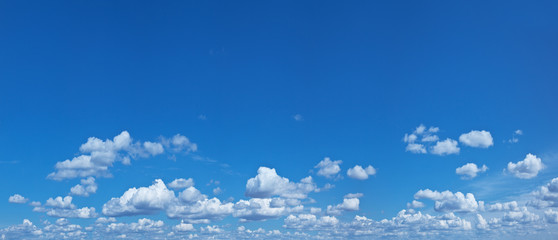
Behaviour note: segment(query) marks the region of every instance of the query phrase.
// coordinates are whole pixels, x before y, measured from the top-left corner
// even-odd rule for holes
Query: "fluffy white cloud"
[[[284,221],[284,228],[298,229],[313,230],[318,230],[326,228],[330,228],[337,225],[340,221],[336,218],[331,216],[323,216],[318,219],[315,215],[309,214],[300,214],[296,216],[294,215],[289,215]]]
[[[121,233],[136,232],[157,232],[161,231],[164,225],[164,222],[160,220],[157,221],[145,218],[143,218],[138,220],[138,222],[133,222],[128,224],[124,223],[112,223],[107,226],[106,229],[107,232]]]
[[[241,200],[234,205],[234,211],[233,216],[241,219],[241,221],[254,221],[270,219],[279,217],[290,213],[299,212],[303,210],[303,206],[299,205],[294,207],[288,207],[286,201],[283,199],[257,198],[247,200]]]
[[[49,198],[46,202],[45,206],[56,208],[65,209],[73,209],[76,207],[73,203],[72,205],[72,199],[74,199],[70,196],[67,196],[63,198],[60,196],[59,196],[55,198]]]
[[[182,232],[193,231],[195,230],[192,224],[186,223],[183,222],[185,221],[181,221],[181,223],[177,225],[176,224],[173,228],[174,231]]]
[[[434,210],[442,212],[472,212],[476,211],[479,206],[479,204],[475,199],[474,195],[470,193],[464,194],[460,192],[453,193],[449,191],[440,192],[427,189],[425,190],[420,190],[414,195],[415,199],[429,199],[435,201],[435,205]]]
[[[23,204],[27,202],[28,200],[28,199],[19,194],[15,194],[11,196],[10,196],[8,200],[10,203],[14,203]]]
[[[340,165],[342,162],[341,160],[331,161],[329,157],[326,157],[326,158],[318,163],[314,168],[318,168],[319,169],[317,174],[324,177],[331,178],[341,171]]]
[[[103,214],[107,216],[121,216],[143,214],[152,214],[164,209],[175,199],[174,192],[168,189],[162,180],[158,179],[149,187],[131,188],[128,190],[119,198],[113,198],[103,205]]]
[[[90,195],[91,194],[96,192],[98,187],[96,183],[95,182],[95,178],[91,177],[86,178],[88,179],[83,179],[81,180],[81,184],[78,184],[71,188],[70,193],[73,195],[83,196],[86,197]]]
[[[209,199],[205,198],[205,199],[194,201],[196,202],[183,203],[177,203],[169,205],[167,209],[167,216],[171,218],[180,218],[189,223],[208,223],[213,220],[219,220],[233,213],[233,203],[225,203],[216,198]]]
[[[150,154],[154,156],[160,154],[164,152],[164,149],[162,144],[160,143],[156,143],[147,141],[143,143],[144,149]]]
[[[162,138],[162,144],[170,148],[175,152],[185,151],[186,152],[196,152],[198,147],[197,148],[197,144],[193,143],[186,137],[182,135],[178,134],[177,134],[170,139],[164,138]]]
[[[509,201],[511,202],[499,203],[491,204],[487,204],[485,208],[489,211],[520,211],[518,203],[515,201]]]
[[[359,207],[360,201],[358,198],[354,197],[352,198],[344,198],[342,203],[339,204],[334,206],[330,205],[327,206],[327,214],[334,215],[340,215],[342,211],[355,211],[359,210]]]
[[[414,200],[410,203],[407,203],[407,208],[411,208],[415,209],[417,208],[421,208],[425,207],[425,204],[419,201]]]
[[[439,138],[435,133],[439,132],[439,128],[435,127],[431,127],[427,129],[422,123],[410,134],[405,134],[403,141],[407,143],[406,151],[411,152],[417,154],[423,154],[427,153],[425,145],[417,142],[420,136],[420,141],[427,144],[433,142],[437,141]]]
[[[545,185],[540,187],[540,189],[533,192],[532,194],[535,198],[536,199],[531,201],[530,200],[529,205],[539,208],[554,207],[558,207],[558,178],[553,178],[549,183]]]
[[[463,133],[465,134],[460,135],[459,140],[462,143],[468,146],[472,147],[487,148],[493,145],[493,139],[490,133],[490,132],[483,130],[479,131],[477,130],[473,130],[468,133]]]
[[[309,176],[303,179],[298,183],[292,182],[288,179],[277,174],[275,169],[271,169],[266,167],[259,167],[257,176],[248,180],[246,186],[246,190],[245,195],[249,197],[260,198],[268,198],[274,196],[279,196],[287,198],[295,198],[302,199],[306,198],[308,193],[316,190],[317,188],[315,183],[313,183],[312,178]]]
[[[545,214],[545,218],[548,223],[557,224],[558,222],[558,211],[554,211],[553,209],[548,209],[543,213]]]
[[[446,140],[442,141],[437,141],[435,145],[431,147],[431,153],[438,155],[442,155],[457,154],[459,153],[460,149],[457,145],[458,145],[457,141],[453,140],[454,139],[447,138]]]
[[[427,153],[425,146],[422,144],[413,143],[409,143],[406,148],[406,152],[407,151],[414,153],[423,153],[421,154]]]
[[[371,175],[375,175],[376,173],[376,169],[370,165],[365,168],[361,168],[363,167],[359,165],[355,165],[354,167],[347,170],[347,175],[352,178],[355,179],[362,180],[366,180]]]
[[[60,180],[79,177],[84,178],[91,176],[104,177],[111,176],[108,170],[115,162],[119,161],[129,166],[132,158],[153,156],[165,152],[164,145],[176,152],[180,151],[193,152],[197,150],[197,145],[191,142],[184,136],[178,134],[170,139],[162,138],[161,143],[151,142],[134,142],[127,131],[123,131],[112,139],[103,140],[93,137],[88,138],[87,142],[81,145],[80,150],[82,155],[61,162],[57,162],[55,166],[56,171],[49,174],[48,178],[55,180]]]
[[[95,211],[95,207],[82,207],[84,208],[70,209],[52,208],[46,212],[47,215],[53,217],[74,218],[94,218],[98,215]]]
[[[518,178],[524,179],[528,179],[533,178],[537,176],[540,170],[541,170],[545,167],[542,162],[540,158],[535,155],[528,153],[524,160],[516,163],[509,162],[507,168],[508,171]]]
[[[456,174],[461,175],[462,175],[462,179],[471,179],[476,177],[478,173],[482,173],[487,171],[488,169],[489,168],[485,165],[483,165],[480,169],[476,164],[472,163],[468,163],[456,169]]]
[[[191,178],[186,179],[182,178],[178,178],[180,179],[176,179],[170,183],[168,185],[169,188],[178,189],[186,188],[190,187],[194,185],[194,180]]]

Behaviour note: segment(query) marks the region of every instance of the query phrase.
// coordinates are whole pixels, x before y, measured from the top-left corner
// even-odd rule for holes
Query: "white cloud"
[[[420,140],[423,142],[434,142],[439,140],[439,137],[436,135],[427,135],[429,136],[425,136]]]
[[[548,209],[543,213],[545,214],[545,218],[548,223],[557,224],[558,222],[558,211],[554,211],[553,209]]]
[[[443,141],[439,141],[432,147],[431,148],[431,152],[434,154],[441,155],[458,154],[460,150],[460,148],[456,145],[458,145],[457,141],[453,140],[454,139],[447,138],[447,139]]]
[[[479,206],[479,204],[475,199],[474,195],[471,193],[464,194],[460,192],[453,193],[449,191],[440,192],[427,189],[425,190],[420,190],[414,195],[415,199],[429,199],[435,201],[435,205],[434,210],[442,212],[472,212],[476,211]]]
[[[287,178],[277,175],[276,170],[265,167],[259,167],[257,176],[248,180],[246,186],[246,190],[245,195],[249,197],[260,198],[268,198],[274,196],[279,196],[287,198],[295,198],[302,199],[306,198],[308,193],[317,190],[316,184],[314,184],[310,176],[303,179],[298,183],[292,182]]]
[[[192,224],[184,223],[184,221],[181,221],[181,223],[177,225],[176,224],[173,228],[174,231],[182,232],[193,231],[195,230]]]
[[[191,178],[186,179],[182,178],[178,178],[180,179],[176,179],[170,183],[168,185],[169,188],[178,189],[187,188],[193,186],[194,186],[194,180]]]
[[[459,140],[462,143],[468,146],[472,147],[487,148],[493,145],[493,139],[490,133],[490,132],[483,130],[479,131],[477,130],[473,130],[468,133],[467,133],[460,135]]]
[[[339,204],[334,206],[330,205],[327,206],[327,211],[326,209],[327,214],[334,215],[340,215],[342,211],[355,211],[359,210],[359,207],[360,201],[358,198],[354,197],[355,198],[344,198],[342,203]]]
[[[509,202],[499,203],[491,204],[487,204],[485,208],[489,211],[520,211],[518,203],[515,201],[511,201]]]
[[[302,115],[301,114],[297,114],[293,116],[293,119],[296,121],[303,121],[304,120]]]
[[[487,171],[488,169],[489,168],[485,165],[484,165],[480,168],[478,168],[476,164],[472,163],[468,163],[456,169],[456,174],[461,175],[462,175],[462,179],[472,179],[476,177],[478,173],[482,173]]]
[[[542,162],[540,158],[535,155],[528,153],[524,160],[516,163],[508,162],[507,170],[511,173],[516,177],[522,179],[528,179],[533,178],[537,176],[540,170],[541,170],[545,167]]]
[[[119,198],[113,198],[103,205],[103,214],[107,216],[122,216],[144,214],[152,214],[164,209],[176,198],[173,191],[167,189],[163,181],[158,178],[150,187],[131,188],[128,190]]]
[[[217,187],[213,189],[213,193],[214,195],[218,195],[222,193],[222,189],[219,187]]]
[[[340,222],[337,218],[330,216],[323,216],[318,219],[315,215],[309,214],[300,214],[296,216],[294,215],[289,215],[284,221],[284,228],[296,229],[315,230],[320,230],[326,228],[330,228],[335,226]]]
[[[410,134],[405,134],[403,141],[408,144],[407,145],[405,150],[412,153],[419,154],[423,154],[427,153],[426,145],[430,145],[431,143],[439,140],[439,137],[435,133],[439,132],[439,127],[433,127],[427,128],[422,123]],[[421,143],[417,143],[417,141],[420,138]]]
[[[45,213],[49,216],[53,217],[74,218],[94,218],[98,215],[95,211],[95,207],[84,207],[82,208],[72,209],[52,208]]]
[[[558,177],[553,179],[546,185],[540,187],[539,190],[534,191],[531,195],[535,197],[535,200],[529,202],[528,204],[535,207],[539,208],[554,207],[558,207]]]
[[[424,154],[427,153],[425,146],[422,144],[413,143],[409,143],[406,148],[406,152],[407,151],[414,153],[420,153]]]
[[[410,203],[407,203],[407,208],[411,208],[415,209],[417,208],[421,208],[425,207],[425,204],[419,201],[414,200]]]
[[[27,202],[28,200],[28,199],[19,194],[15,194],[11,196],[10,196],[8,200],[10,203],[14,203],[23,204]]]
[[[160,143],[156,143],[147,141],[143,143],[144,149],[149,153],[154,156],[160,154],[164,152],[164,149],[162,144]]]
[[[162,144],[170,148],[175,152],[179,152],[183,151],[188,152],[196,152],[198,148],[197,144],[193,143],[186,137],[182,135],[178,134],[177,134],[170,139],[162,138]]]
[[[343,197],[346,198],[360,198],[364,196],[364,194],[362,193],[351,193],[347,194]]]
[[[88,179],[82,179],[80,184],[75,185],[75,186],[70,189],[70,193],[73,195],[83,196],[86,197],[90,195],[91,194],[96,192],[98,187],[96,183],[95,182],[95,178],[91,177],[86,178]]]
[[[119,161],[126,165],[130,164],[132,158],[153,156],[164,152],[163,144],[151,142],[134,142],[127,131],[123,131],[112,139],[101,140],[95,137],[91,137],[79,148],[82,155],[56,163],[55,167],[56,171],[49,174],[48,178],[55,180],[60,180],[79,177],[84,178],[91,176],[104,177],[110,176],[108,169],[113,166],[114,162]],[[191,143],[186,137],[177,134],[170,140],[163,139],[164,142],[173,146],[174,150],[196,151],[197,147],[195,143]]]
[[[290,213],[302,211],[303,207],[302,205],[292,207],[288,207],[286,202],[282,199],[258,198],[254,198],[249,200],[241,200],[234,205],[234,209],[233,216],[238,218],[242,221],[256,221],[270,219],[279,217]],[[282,201],[281,203],[277,203],[278,201]]]
[[[56,208],[65,209],[71,209],[75,208],[75,205],[71,203],[73,198],[71,196],[67,196],[63,198],[60,196],[59,196],[55,198],[49,198],[46,202],[45,206]]]
[[[361,168],[363,167],[359,165],[355,165],[354,167],[347,170],[347,175],[352,178],[355,179],[362,180],[366,180],[371,175],[375,175],[376,173],[376,169],[370,165],[365,168]]]
[[[174,204],[170,204],[167,209],[167,216],[171,218],[180,218],[189,223],[209,223],[213,220],[219,220],[233,213],[233,203],[224,203],[219,200],[220,199],[214,198],[209,199],[207,198],[193,202],[175,202]]]
[[[329,157],[325,157],[324,160],[320,161],[314,168],[318,168],[319,169],[317,175],[323,176],[328,178],[332,178],[333,177],[342,170],[341,169],[339,165],[343,162],[341,160],[331,161]]]
[[[111,232],[121,234],[125,234],[131,232],[157,232],[161,231],[164,225],[164,222],[160,220],[154,220],[143,218],[138,220],[138,222],[133,222],[128,224],[124,223],[113,223],[109,224],[106,228],[106,232]]]

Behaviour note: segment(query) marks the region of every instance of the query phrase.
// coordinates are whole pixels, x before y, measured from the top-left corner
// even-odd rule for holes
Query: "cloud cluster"
[[[477,210],[479,206],[479,204],[472,193],[468,193],[465,195],[460,192],[453,193],[449,191],[437,192],[439,191],[433,191],[429,189],[424,190],[420,190],[414,195],[415,199],[429,199],[435,201],[435,205],[434,210],[441,212],[473,212]]]
[[[160,142],[134,142],[127,131],[123,131],[112,139],[101,140],[95,137],[90,137],[79,149],[82,154],[74,158],[59,162],[55,164],[56,171],[51,173],[47,176],[49,179],[58,180],[68,179],[81,177],[84,178],[92,176],[101,177],[107,177],[111,175],[108,170],[115,162],[119,161],[127,165],[131,164],[131,159],[139,157],[146,157],[158,155],[165,151],[165,147],[175,152],[181,151],[192,152],[197,151],[197,145],[184,136],[180,135],[176,135],[170,139],[162,138]]]
[[[98,187],[96,183],[95,182],[95,178],[91,177],[87,177],[89,178],[83,179],[81,180],[81,184],[78,184],[71,188],[70,191],[71,194],[74,195],[87,197],[91,194],[96,192]]]
[[[458,154],[461,150],[457,141],[451,138],[447,138],[444,140],[439,140],[440,138],[435,134],[439,131],[439,127],[431,127],[427,129],[424,125],[420,124],[411,134],[405,134],[403,141],[407,144],[406,151],[418,154],[424,154],[428,152],[432,154],[443,156],[445,155]],[[490,132],[483,130],[474,130],[460,135],[459,140],[462,144],[470,147],[487,148],[493,145],[493,139]]]

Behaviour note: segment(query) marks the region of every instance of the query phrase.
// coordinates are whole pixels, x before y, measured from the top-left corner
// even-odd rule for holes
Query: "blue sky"
[[[1,239],[100,238],[158,239],[207,238],[398,238],[443,237],[451,239],[487,238],[522,239],[527,235],[550,240],[558,235],[558,172],[557,84],[558,72],[558,4],[553,1],[472,1],[462,2],[430,1],[338,2],[330,1],[164,2],[136,1],[0,1],[0,179],[4,183],[0,189],[0,235]],[[177,179],[186,179],[181,187],[171,183]]]

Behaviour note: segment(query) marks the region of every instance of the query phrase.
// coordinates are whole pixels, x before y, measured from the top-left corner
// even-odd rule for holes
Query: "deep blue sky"
[[[88,198],[73,197],[77,206],[94,206],[99,213],[109,198],[120,197],[128,188],[149,186],[157,177],[169,182],[177,178],[193,178],[201,192],[210,195],[214,186],[205,186],[211,180],[219,180],[224,191],[218,198],[248,199],[244,194],[247,179],[255,177],[260,166],[275,168],[279,175],[297,181],[310,175],[320,187],[329,182],[337,186],[327,192],[311,195],[318,203],[307,205],[322,208],[340,203],[346,193],[364,192],[359,211],[337,217],[351,220],[355,214],[378,220],[395,216],[419,189],[473,192],[478,200],[497,201],[530,191],[556,177],[557,122],[558,84],[558,3],[554,1],[473,1],[459,2],[437,1],[357,1],[353,2],[317,1],[272,1],[230,2],[188,1],[164,2],[136,1],[0,1],[0,175],[2,200],[16,193],[35,201],[44,202],[47,198],[67,195],[71,187],[79,183],[79,178],[60,181],[45,179],[56,163],[80,155],[79,148],[90,136],[109,140],[126,129],[134,140],[142,142],[182,134],[198,145],[197,153],[177,155],[176,162],[164,155],[132,161],[131,167],[116,163],[111,169],[114,178],[97,178],[99,191]],[[457,140],[461,134],[476,130],[490,131],[495,145],[485,150],[462,146],[459,154],[440,156],[405,152],[404,135],[413,131],[420,124],[439,127],[440,140],[451,138]],[[0,227],[20,224],[24,217],[38,224],[43,219],[57,220],[26,206],[0,201]],[[504,172],[508,162],[522,161],[528,152],[540,156],[547,167],[535,178],[517,180]],[[505,178],[516,186],[480,196],[473,182],[492,177]],[[316,165],[325,157],[341,161],[341,180],[316,176]],[[468,162],[489,166],[487,173],[469,181],[461,180],[454,170]],[[356,164],[373,166],[379,171],[365,182],[346,177],[346,170]],[[252,227],[281,228],[281,220],[247,223]],[[514,144],[508,142],[517,128],[524,132]],[[162,219],[170,226],[177,223],[161,214],[150,217]],[[218,224],[239,224],[236,218],[228,217]],[[219,162],[195,161],[196,156]],[[432,211],[432,202],[428,202],[425,212]],[[303,121],[294,120],[295,114],[301,114]],[[86,225],[94,221],[74,220]],[[123,220],[135,221],[139,216]]]

